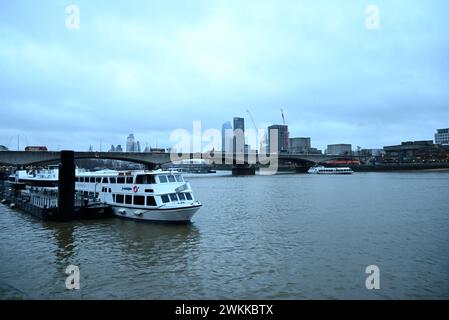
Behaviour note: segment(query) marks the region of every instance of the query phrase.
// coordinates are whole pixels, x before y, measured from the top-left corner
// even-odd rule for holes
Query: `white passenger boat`
[[[28,185],[26,186],[41,188],[52,188],[58,186],[59,179],[58,172],[59,174],[58,166],[50,166],[44,169],[22,170],[17,171],[9,177],[9,182],[14,183],[22,183]]]
[[[190,184],[186,182],[180,173],[176,171],[137,171],[121,172],[107,170],[103,171],[78,173],[76,176],[76,191],[86,196],[94,196],[102,203],[110,205],[113,209],[115,215],[124,218],[138,220],[172,222],[189,222],[202,205],[201,203],[195,200]]]
[[[75,189],[77,194],[89,199],[94,199],[98,202],[106,204],[111,206],[115,215],[124,218],[139,220],[167,222],[189,222],[203,204],[195,200],[190,184],[184,180],[183,176],[178,171],[129,171],[123,172],[108,170],[89,172],[77,169],[75,176]],[[10,177],[11,182],[26,184],[27,189],[43,191],[58,186],[59,171],[56,166],[52,168],[30,171],[20,170]]]
[[[311,167],[308,171],[309,174],[351,174],[355,172],[350,168],[348,167],[328,167],[320,166]]]

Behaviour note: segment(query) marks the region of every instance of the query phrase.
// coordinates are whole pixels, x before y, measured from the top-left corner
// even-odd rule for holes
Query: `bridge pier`
[[[61,161],[59,167],[59,180],[58,203],[58,208],[57,215],[56,219],[62,221],[69,221],[73,219],[74,215],[75,182],[75,170],[74,155],[74,151],[61,151]]]
[[[256,171],[256,167],[255,165],[251,165],[245,164],[243,165],[233,165],[232,170],[232,175],[235,176],[250,176],[255,175]]]
[[[305,165],[301,166],[295,165],[295,173],[307,173],[308,171],[312,166],[310,165]]]

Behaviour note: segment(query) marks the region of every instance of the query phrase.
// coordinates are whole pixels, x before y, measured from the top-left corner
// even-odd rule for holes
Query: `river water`
[[[69,223],[43,222],[0,204],[0,299],[263,299],[449,299],[449,172],[408,172],[403,173],[357,173],[350,176],[329,176],[286,174],[273,176],[233,177],[227,173],[188,178],[196,196],[204,205],[189,225],[163,225],[121,220],[117,218]],[[70,291],[65,288],[65,268],[73,264],[80,268],[80,290]],[[377,265],[380,271],[380,290],[368,290],[365,285],[368,265]]]

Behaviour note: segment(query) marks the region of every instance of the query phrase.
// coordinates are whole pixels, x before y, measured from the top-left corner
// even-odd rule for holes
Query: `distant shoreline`
[[[431,171],[445,171],[449,170],[449,164],[387,164],[383,164],[381,165],[353,165],[349,167],[356,172],[380,172],[403,171],[424,171],[422,170]]]

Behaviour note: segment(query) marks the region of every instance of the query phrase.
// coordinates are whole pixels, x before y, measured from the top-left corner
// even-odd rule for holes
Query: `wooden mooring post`
[[[75,170],[74,155],[74,151],[61,151],[61,161],[59,165],[59,182],[58,203],[58,207],[57,220],[66,221],[71,221],[74,217],[74,206],[75,184]]]

